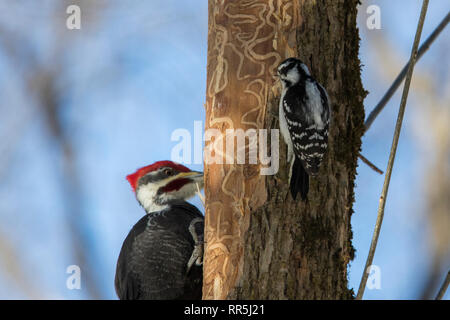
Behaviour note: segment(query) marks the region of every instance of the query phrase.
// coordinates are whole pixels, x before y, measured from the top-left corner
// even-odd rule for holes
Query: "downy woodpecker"
[[[328,145],[328,132],[330,121],[330,111],[328,93],[311,75],[307,67],[301,60],[294,58],[288,58],[278,66],[278,75],[282,84],[282,92],[279,107],[279,116],[280,130],[288,147],[287,161],[290,162],[289,176],[290,190],[294,200],[299,190],[303,200],[306,199],[309,188],[309,175],[313,176],[317,174]]]
[[[134,173],[126,176],[139,202],[147,214],[134,225],[123,243],[117,264],[115,278],[115,288],[119,299],[201,299],[202,293],[202,270],[204,218],[200,211],[194,206],[185,201],[203,188],[203,173],[193,171],[182,165],[169,161],[160,161],[139,169]]]

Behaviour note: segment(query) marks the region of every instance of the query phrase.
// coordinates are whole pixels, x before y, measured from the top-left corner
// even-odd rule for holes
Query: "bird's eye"
[[[170,169],[164,169],[163,173],[167,176],[171,176],[173,173],[174,172]]]

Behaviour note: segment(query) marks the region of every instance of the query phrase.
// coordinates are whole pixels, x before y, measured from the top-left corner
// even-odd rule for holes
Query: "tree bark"
[[[363,100],[366,94],[360,80],[359,37],[356,21],[358,1],[317,1],[251,0],[231,1],[209,0],[207,84],[206,105],[206,129],[217,129],[223,136],[212,138],[205,146],[206,157],[220,155],[225,144],[226,129],[278,129],[278,109],[280,86],[276,76],[276,68],[281,61],[292,56],[298,57],[309,66],[312,74],[327,90],[331,99],[332,119],[329,136],[329,148],[318,177],[310,179],[310,189],[307,201],[293,200],[288,189],[285,143],[280,141],[280,167],[277,174],[266,176],[260,174],[262,164],[237,164],[235,153],[233,164],[209,163],[205,157],[205,187],[206,208],[204,276],[203,299],[332,299],[351,298],[353,294],[348,288],[347,267],[354,254],[350,221],[354,199],[354,184],[358,153],[360,149],[364,117]]]

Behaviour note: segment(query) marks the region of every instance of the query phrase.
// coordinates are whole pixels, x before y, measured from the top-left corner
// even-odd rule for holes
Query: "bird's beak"
[[[182,172],[177,175],[176,179],[183,178],[188,179],[192,182],[191,183],[195,184],[198,190],[199,190],[203,189],[204,183],[203,176],[203,172],[193,171],[189,171],[191,172]]]
[[[276,82],[281,82],[281,75],[280,71],[277,71],[277,74],[275,78],[276,78]]]
[[[177,179],[180,178],[186,178],[194,180],[199,180],[203,178],[203,172],[193,171],[189,171],[191,172],[182,172],[177,175]]]

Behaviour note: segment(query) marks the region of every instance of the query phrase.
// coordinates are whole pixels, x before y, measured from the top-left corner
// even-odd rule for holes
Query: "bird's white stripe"
[[[309,102],[307,105],[310,108],[309,112],[312,116],[312,119],[310,119],[315,125],[317,129],[322,130],[325,125],[322,120],[323,106],[321,97],[320,92],[315,83],[310,81],[305,81],[305,90],[308,96]]]
[[[309,137],[309,140],[317,139],[322,140],[324,140],[324,137],[319,134],[320,133],[315,132],[314,134]]]
[[[285,108],[287,112],[292,112],[291,108],[290,107],[286,102],[284,99],[283,103],[284,107]]]
[[[307,133],[305,132],[300,133],[302,134],[298,134],[294,132],[292,132],[293,136],[300,139],[307,135]]]

